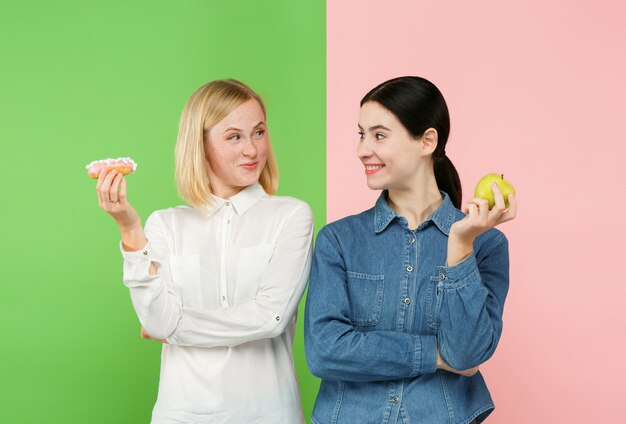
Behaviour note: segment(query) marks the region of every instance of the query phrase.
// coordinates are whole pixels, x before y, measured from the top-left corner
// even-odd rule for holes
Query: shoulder
[[[172,228],[183,223],[192,223],[199,222],[203,219],[204,215],[201,211],[193,207],[184,205],[164,209],[156,210],[150,214],[146,221],[146,227],[150,227],[159,226],[165,228]]]
[[[476,252],[477,258],[479,260],[490,256],[495,253],[508,255],[508,240],[503,232],[496,228],[492,228],[477,237],[474,243],[474,247]]]
[[[317,238],[326,238],[331,240],[334,245],[339,246],[344,238],[353,238],[364,233],[370,228],[373,232],[374,218],[374,207],[360,213],[344,217],[325,225],[320,231]]]
[[[289,196],[284,196],[266,195],[258,203],[258,209],[282,216],[290,216],[294,215],[301,216],[313,217],[313,213],[309,204],[302,200]]]
[[[338,233],[351,232],[355,230],[362,230],[364,225],[368,225],[373,226],[374,220],[374,208],[371,208],[360,213],[344,217],[330,223],[325,226],[331,231]]]

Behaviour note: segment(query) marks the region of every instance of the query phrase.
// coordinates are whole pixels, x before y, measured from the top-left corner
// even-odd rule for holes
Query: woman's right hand
[[[437,354],[437,368],[450,372],[468,377],[475,375],[479,371],[479,366],[464,370],[457,370],[451,367],[444,361],[440,355],[438,348],[436,352]]]
[[[114,219],[118,226],[122,236],[122,240],[125,250],[133,251],[140,250],[147,242],[141,223],[140,216],[128,201],[126,195],[126,182],[122,174],[115,171],[103,169],[99,174],[98,181],[96,188],[98,195],[99,206]]]

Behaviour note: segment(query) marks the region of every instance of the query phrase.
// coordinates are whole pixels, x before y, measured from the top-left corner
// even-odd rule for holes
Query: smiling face
[[[266,118],[262,108],[256,100],[250,99],[240,105],[210,129],[205,137],[204,145],[208,164],[207,170],[213,193],[219,197],[226,198],[230,197],[242,190],[246,187],[257,182],[266,164],[269,147],[269,137],[266,125]]]
[[[417,138],[411,135],[393,113],[392,113],[377,102],[367,101],[361,108],[359,118],[359,131],[360,139],[357,148],[357,155],[365,167],[365,173],[367,177],[367,184],[370,189],[405,190],[416,186],[420,175],[428,166],[432,167],[431,155],[436,145],[436,130],[428,129],[423,135]],[[429,138],[434,133],[435,139],[434,148]]]

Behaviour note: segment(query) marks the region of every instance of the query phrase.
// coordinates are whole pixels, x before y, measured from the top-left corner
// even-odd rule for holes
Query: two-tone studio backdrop
[[[128,178],[130,197],[144,219],[153,210],[180,204],[173,181],[173,150],[181,108],[194,89],[210,79],[234,77],[251,84],[267,101],[269,130],[281,170],[280,194],[306,199],[314,210],[317,230],[327,222],[371,207],[377,194],[367,189],[361,165],[356,157],[358,101],[375,84],[398,75],[422,75],[434,81],[444,93],[451,112],[452,130],[447,152],[461,174],[466,200],[482,173],[503,171],[518,188],[519,218],[501,227],[510,239],[512,267],[503,338],[495,355],[482,369],[496,403],[492,423],[619,422],[626,375],[624,338],[626,293],[621,272],[624,231],[623,147],[626,103],[625,7],[618,1],[601,0],[589,6],[580,2],[462,2],[345,0],[313,1],[188,1],[184,2],[112,1],[21,2],[0,1],[0,132],[2,221],[0,313],[0,421],[8,423],[147,423],[157,391],[160,345],[139,339],[139,326],[123,284],[116,226],[97,206],[94,182],[85,176],[84,164],[103,157],[132,156],[139,164],[138,172]],[[305,366],[301,318],[294,349],[304,412],[309,417],[319,384]]]

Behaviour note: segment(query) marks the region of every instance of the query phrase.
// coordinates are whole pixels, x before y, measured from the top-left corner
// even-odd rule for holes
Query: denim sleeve
[[[305,320],[305,346],[308,365],[313,374],[324,379],[361,382],[391,380],[418,376],[418,375],[436,372],[436,338],[432,335],[421,335],[392,331],[376,331],[362,332],[356,330],[351,320],[351,311],[346,282],[346,269],[342,253],[331,230],[326,227],[320,231],[317,239],[306,305]]]
[[[439,327],[438,332],[438,346],[442,359],[453,368],[460,370],[471,368],[487,361],[495,351],[502,332],[502,316],[504,304],[509,285],[509,265],[508,242],[505,236],[498,232],[498,237],[486,246],[489,251],[478,260],[475,252],[456,265],[439,267],[439,282],[437,288],[437,300]]]

